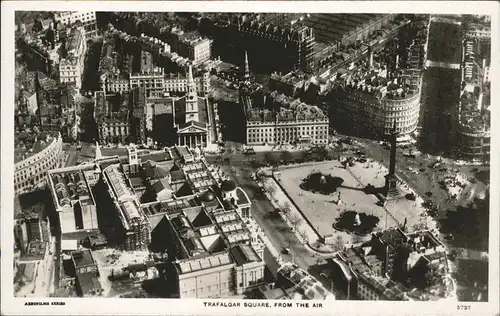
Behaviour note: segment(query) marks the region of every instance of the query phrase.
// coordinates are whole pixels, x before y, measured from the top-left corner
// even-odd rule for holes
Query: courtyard
[[[387,172],[386,168],[370,159],[365,163],[357,163],[353,166],[344,169],[341,163],[336,160],[318,164],[289,167],[281,169],[278,178],[281,186],[300,209],[310,224],[320,235],[338,243],[341,239],[343,244],[355,244],[370,238],[369,234],[365,236],[359,236],[349,233],[336,230],[332,226],[344,211],[353,211],[377,217],[379,221],[372,231],[378,231],[400,226],[406,222],[406,230],[411,231],[426,228],[432,229],[437,227],[430,217],[425,214],[425,210],[422,206],[423,200],[417,196],[415,201],[402,198],[387,204],[385,208],[379,204],[379,200],[375,194],[366,194],[364,189],[369,183],[376,188],[383,187],[385,181],[384,177]],[[334,193],[325,194],[301,188],[301,185],[308,176],[319,172],[326,176],[341,178],[343,182]],[[402,183],[400,187],[403,195],[413,191]]]
[[[92,252],[94,259],[98,266],[100,274],[99,280],[103,289],[103,297],[118,297],[121,295],[129,293],[134,290],[140,289],[140,284],[132,284],[129,280],[121,281],[110,281],[108,277],[110,276],[113,269],[120,269],[129,265],[130,264],[134,264],[143,263],[149,259],[149,253],[146,251],[123,251],[115,249],[105,248],[106,249],[97,250]]]

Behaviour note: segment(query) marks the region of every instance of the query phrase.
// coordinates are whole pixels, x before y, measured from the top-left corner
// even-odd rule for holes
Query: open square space
[[[351,234],[334,230],[333,225],[341,213],[348,210],[375,216],[380,219],[375,230],[382,230],[403,225],[406,218],[406,228],[411,231],[425,227],[435,228],[430,219],[424,215],[424,209],[420,206],[423,201],[419,198],[415,201],[408,200],[404,197],[386,206],[387,211],[377,203],[379,198],[372,194],[366,194],[363,190],[368,183],[381,188],[384,184],[384,175],[388,172],[385,168],[376,162],[356,163],[353,167],[343,168],[340,162],[336,161],[307,166],[299,166],[280,170],[280,183],[294,202],[301,210],[311,224],[323,236],[341,236],[344,242],[356,243],[364,239],[355,237]],[[323,194],[305,190],[300,187],[301,183],[310,175],[319,172],[326,176],[339,177],[344,181],[335,193]],[[401,185],[403,194],[410,193],[409,189]],[[337,203],[339,195],[341,202]]]

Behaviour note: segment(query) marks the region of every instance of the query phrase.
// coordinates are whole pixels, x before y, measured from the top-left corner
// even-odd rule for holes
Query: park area
[[[344,212],[353,211],[363,214],[362,218],[379,218],[371,231],[379,231],[406,224],[406,230],[411,231],[426,228],[432,229],[437,227],[430,217],[426,215],[425,210],[422,206],[423,200],[418,197],[413,201],[404,197],[404,195],[412,192],[410,188],[401,183],[402,198],[386,204],[385,208],[379,202],[379,198],[374,194],[366,191],[366,187],[370,184],[376,189],[384,186],[387,169],[371,159],[364,163],[359,162],[345,169],[339,161],[333,161],[309,165],[305,165],[282,168],[276,175],[280,185],[286,192],[288,196],[301,211],[311,227],[328,240],[338,245],[340,239],[343,244],[356,244],[369,238],[370,234],[355,234],[345,231],[335,230],[334,225]],[[326,177],[325,183],[329,181],[340,181],[338,186],[334,192],[317,189],[313,190],[307,189],[305,185],[307,181],[319,173]]]

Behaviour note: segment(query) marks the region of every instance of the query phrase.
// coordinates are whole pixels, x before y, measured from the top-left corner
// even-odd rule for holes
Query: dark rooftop
[[[238,200],[237,199],[237,204],[239,205],[246,204],[250,203],[250,202],[246,193],[240,188],[239,187],[236,191]]]
[[[73,261],[75,265],[75,268],[84,267],[96,264],[93,258],[92,254],[90,250],[78,250],[80,251],[76,251],[71,254]]]
[[[221,185],[221,189],[224,191],[232,191],[236,189],[236,185],[234,181],[230,180],[224,180]]]
[[[77,279],[79,283],[81,290],[83,296],[93,295],[97,294],[103,290],[101,285],[98,279],[95,275],[89,274],[81,274],[79,275],[78,275]]]
[[[239,244],[231,249],[230,252],[235,262],[238,266],[240,266],[246,263],[252,262],[256,262],[261,261],[254,249],[251,246],[243,244]]]
[[[37,241],[31,241],[28,246],[26,254],[22,257],[28,260],[42,260],[44,257],[46,252],[47,246],[47,242]]]

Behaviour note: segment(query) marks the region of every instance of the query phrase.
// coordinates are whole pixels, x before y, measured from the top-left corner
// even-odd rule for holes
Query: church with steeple
[[[212,142],[213,135],[211,135],[211,122],[209,105],[209,101],[207,97],[199,96],[197,92],[197,86],[193,77],[192,65],[189,65],[187,76],[188,81],[186,94],[180,98],[176,98],[174,102],[174,121],[177,138],[177,145],[185,145],[194,148],[201,147],[203,148]]]
[[[248,56],[247,52],[245,50],[245,57],[243,71],[240,78],[239,87],[239,101],[243,106],[244,112],[247,113],[247,111],[253,107],[252,102],[251,96],[255,91],[254,78],[251,73],[250,70]]]

